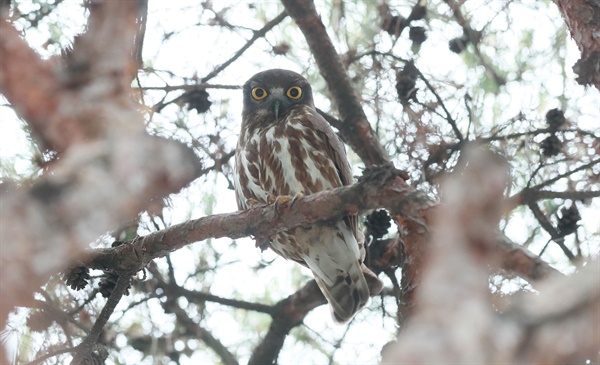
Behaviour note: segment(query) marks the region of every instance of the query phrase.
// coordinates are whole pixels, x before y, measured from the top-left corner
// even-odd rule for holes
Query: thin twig
[[[284,11],[276,17],[267,23],[264,27],[257,31],[255,31],[251,39],[242,47],[228,60],[219,66],[207,75],[200,80],[201,83],[204,83],[218,75],[222,71],[236,60],[257,40],[265,36],[267,32],[268,32],[282,21],[287,17],[287,13]]]
[[[458,128],[456,122],[446,107],[444,102],[435,89],[430,83],[421,71],[417,68],[415,68],[418,74],[421,79],[425,84],[430,91],[434,96],[446,115],[446,119],[452,128],[453,131],[459,141],[465,141],[461,131]]]
[[[26,365],[35,365],[40,364],[49,359],[56,356],[74,351],[77,349],[73,347],[67,347],[65,348],[60,349],[50,352],[49,352],[32,361],[25,364]]]
[[[535,186],[531,188],[534,189],[540,189],[542,188],[550,185],[561,179],[565,178],[577,172],[588,169],[597,164],[600,163],[600,158],[596,158],[598,159],[593,160],[586,164],[580,166],[576,168],[559,175]]]
[[[528,206],[532,212],[535,217],[543,228],[549,233],[553,241],[557,243],[562,250],[571,262],[575,262],[575,257],[573,253],[565,246],[564,242],[564,238],[559,233],[552,225],[536,203],[533,202],[528,204]]]
[[[201,83],[199,84],[183,84],[177,85],[155,86],[150,86],[132,87],[132,90],[142,90],[144,91],[151,90],[168,91],[166,92],[181,90],[189,91],[192,90],[222,89],[227,89],[234,90],[242,88],[240,85],[233,85],[215,84]]]

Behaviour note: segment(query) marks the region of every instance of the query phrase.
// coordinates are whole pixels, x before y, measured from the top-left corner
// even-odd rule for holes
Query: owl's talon
[[[275,203],[277,198],[273,196],[268,193],[265,194],[265,199],[267,203],[267,204],[271,204]]]
[[[298,201],[303,199],[304,198],[304,194],[301,192],[297,192],[291,201],[290,206],[290,208]]]
[[[275,209],[278,214],[281,214],[281,211],[279,210],[279,206],[293,200],[293,197],[288,195],[280,195],[282,196],[277,196],[274,200],[274,205]]]
[[[258,204],[259,204],[259,202],[258,200],[253,198],[250,198],[245,200],[246,205],[251,208]]]

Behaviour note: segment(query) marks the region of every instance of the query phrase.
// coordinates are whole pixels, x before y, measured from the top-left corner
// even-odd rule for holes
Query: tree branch
[[[554,228],[548,219],[543,213],[537,204],[538,203],[529,203],[528,206],[532,212],[534,216],[538,221],[544,230],[551,236],[552,240],[558,244],[561,249],[571,262],[575,262],[575,257],[573,253],[565,246],[564,241],[564,237],[560,235],[558,231]]]
[[[599,360],[598,345],[600,341],[600,288],[600,262],[597,258],[590,262],[577,273],[569,277],[561,277],[543,282],[539,287],[540,294],[521,295],[516,303],[507,311],[507,317],[521,324],[526,329],[527,337],[522,341],[527,346],[512,363],[562,364],[573,363],[595,363]]]
[[[600,91],[600,73],[598,69],[600,65],[600,37],[596,36],[600,33],[600,23],[597,16],[600,12],[600,5],[597,1],[579,0],[553,0],[557,5],[566,24],[582,55],[580,60],[573,66],[573,69],[578,76],[576,81],[583,85],[593,85]]]
[[[49,274],[57,271],[80,254],[81,250],[100,235],[135,217],[152,200],[179,190],[196,177],[201,166],[195,154],[181,143],[147,135],[143,118],[131,100],[129,85],[136,66],[132,59],[133,38],[136,33],[137,2],[95,1],[91,12],[87,32],[74,48],[65,68],[58,75],[53,72],[57,65],[41,59],[18,35],[15,29],[4,20],[0,20],[0,53],[12,56],[0,58],[0,90],[30,126],[45,148],[52,148],[62,155],[30,189],[2,186],[0,246],[0,324],[14,306],[31,302],[33,290],[44,282]]]
[[[59,94],[55,92],[58,84],[57,76],[49,62],[45,61],[19,37],[17,30],[4,19],[0,18],[0,54],[11,56],[0,57],[0,91],[12,105],[16,107],[19,114],[27,121],[37,139],[47,148],[57,151],[61,151],[71,144],[70,139],[81,139],[77,134],[71,134],[58,138],[57,133],[52,131],[52,123],[47,122],[48,116],[55,115],[59,104]],[[65,123],[74,123],[71,117]],[[78,128],[73,129],[78,132]]]
[[[326,303],[326,300],[314,280],[311,280],[295,293],[291,295],[279,302],[274,306],[273,319],[267,333],[262,340],[252,353],[248,365],[257,365],[272,364],[276,363],[277,358],[287,336],[292,328],[300,324],[306,315],[315,308]]]
[[[295,202],[292,209],[288,203],[278,206],[278,213],[272,205],[256,207],[249,210],[231,213],[213,215],[175,225],[167,229],[134,239],[131,243],[113,248],[92,250],[88,258],[83,263],[90,268],[123,271],[138,270],[155,258],[161,257],[188,244],[210,238],[230,237],[234,239],[253,235],[259,242],[269,235],[297,226],[325,220],[335,220],[349,214],[357,214],[365,210],[382,207],[407,217],[418,217],[421,211],[435,205],[425,195],[408,186],[401,177],[402,173],[389,165],[366,170],[364,175],[356,184],[307,196],[303,199]]]
[[[204,84],[216,76],[235,61],[259,39],[263,37],[273,28],[280,23],[287,17],[287,13],[284,11],[266,24],[259,31],[255,31],[251,39],[246,42],[239,50],[234,53],[234,55],[225,62],[216,68],[203,78],[199,80],[199,84]],[[187,97],[188,92],[185,93],[169,101],[162,101],[152,107],[158,113],[168,105],[175,103]],[[207,89],[197,85],[187,85],[193,90],[197,89],[202,90]],[[231,87],[223,87],[227,89]]]
[[[527,205],[531,203],[534,203],[540,200],[555,199],[583,200],[600,197],[600,191],[592,190],[582,191],[570,190],[558,192],[560,191],[539,190],[532,188],[526,188],[510,197],[507,201],[507,207],[511,210],[520,205]]]
[[[443,186],[444,202],[432,217],[433,225],[431,251],[424,269],[422,280],[415,294],[416,298],[411,319],[404,327],[399,336],[397,345],[383,356],[382,363],[496,363],[493,356],[488,354],[488,347],[500,352],[505,349],[505,344],[500,341],[501,336],[487,335],[494,328],[493,315],[489,301],[488,266],[496,241],[495,233],[501,214],[503,191],[509,179],[505,167],[497,165],[485,150],[471,148],[464,151],[470,163],[450,177]],[[468,334],[464,332],[464,328],[469,328]]]
[[[328,88],[339,111],[344,126],[339,131],[344,135],[344,139],[362,159],[366,166],[375,165],[386,163],[389,159],[377,136],[370,126],[357,94],[353,87],[351,82],[318,14],[312,0],[281,0],[289,14],[294,20],[304,35],[321,73],[327,83]]]
[[[175,299],[181,295],[190,298],[186,295],[192,292],[183,289],[175,282],[171,280],[167,283],[154,264],[149,269],[157,280],[160,286],[169,298],[167,301],[161,302],[162,307],[166,310],[175,314],[178,322],[185,328],[188,333],[201,340],[217,354],[226,365],[238,365],[238,362],[234,355],[209,331],[193,320],[186,312],[183,308],[181,308]]]
[[[473,151],[465,151],[471,155],[467,167],[454,173],[443,185],[444,202],[435,214],[431,252],[417,294],[415,313],[402,330],[396,345],[384,353],[383,363],[519,363],[558,364],[583,362],[597,358],[600,337],[597,324],[600,316],[600,263],[597,258],[572,277],[551,274],[547,267],[540,271],[528,264],[529,269],[521,270],[533,277],[548,276],[547,281],[538,283],[540,294],[520,296],[522,300],[501,315],[491,305],[487,279],[489,264],[495,262],[492,247],[498,245],[494,232],[502,213],[502,197],[508,174],[495,169],[493,161],[473,155]],[[502,243],[510,250],[510,241]],[[528,259],[537,265],[537,260]]]
[[[179,296],[183,296],[189,299],[193,299],[204,302],[212,302],[235,308],[253,311],[272,315],[273,311],[272,306],[240,300],[225,298],[209,293],[189,290],[178,286],[174,287],[170,287],[169,289]]]
[[[76,352],[71,363],[73,365],[87,364],[92,350],[110,317],[113,313],[117,305],[129,286],[131,278],[131,274],[122,274],[117,281],[116,285],[92,328],[86,338],[76,348]]]
[[[564,276],[559,272],[538,256],[520,245],[513,242],[504,235],[499,233],[497,241],[497,254],[500,258],[502,268],[515,273],[533,285],[536,282],[551,276]]]
[[[200,80],[201,83],[204,83],[215,77],[217,75],[223,70],[236,60],[257,40],[263,37],[273,28],[280,23],[287,17],[287,13],[284,11],[270,21],[258,31],[255,31],[251,39],[243,46],[228,60]]]

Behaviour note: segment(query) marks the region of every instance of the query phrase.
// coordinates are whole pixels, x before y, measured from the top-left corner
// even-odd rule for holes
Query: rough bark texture
[[[414,215],[421,210],[429,207],[429,200],[421,193],[408,186],[392,166],[386,166],[369,169],[357,184],[307,196],[293,204],[293,209],[286,203],[278,206],[277,211],[273,205],[258,207],[245,211],[214,215],[186,222],[152,234],[136,239],[129,244],[115,248],[95,250],[92,256],[86,262],[91,268],[102,269],[109,268],[121,271],[137,270],[154,258],[161,257],[190,243],[211,238],[227,237],[234,238],[253,236],[259,241],[274,233],[300,225],[320,221],[339,218],[348,214],[354,214],[378,207],[386,207],[391,210]]]
[[[593,85],[600,91],[600,3],[595,0],[554,0],[558,7],[564,19],[572,37],[577,44],[581,52],[581,57],[573,67],[574,72],[578,75],[577,82],[583,85]]]
[[[446,182],[444,188],[445,201],[435,213],[431,223],[432,233],[431,249],[423,269],[421,285],[417,288],[413,314],[402,330],[396,343],[384,353],[383,362],[392,364],[469,363],[486,364],[513,363],[563,364],[598,358],[598,347],[599,340],[597,321],[600,305],[600,269],[598,260],[593,261],[575,277],[569,278],[553,275],[548,275],[548,282],[539,284],[541,296],[523,295],[522,300],[500,314],[493,308],[488,287],[488,265],[500,264],[494,248],[499,237],[494,233],[502,213],[503,192],[507,177],[506,171],[495,165],[481,150],[468,151],[469,164]],[[529,275],[537,276],[534,269]]]

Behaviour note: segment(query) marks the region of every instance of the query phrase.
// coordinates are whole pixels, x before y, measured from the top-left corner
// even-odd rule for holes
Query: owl
[[[236,150],[234,184],[239,209],[248,209],[252,202],[268,203],[271,197],[310,194],[347,185],[352,182],[351,168],[347,159],[344,145],[325,120],[315,109],[311,87],[305,78],[295,72],[279,69],[272,69],[255,74],[243,85],[243,109],[241,130]],[[370,296],[378,293],[383,287],[376,275],[364,265],[363,235],[358,229],[357,216],[348,216],[339,221],[294,228],[271,237],[270,248],[279,255],[309,268],[330,306],[334,319],[341,323],[348,321],[366,304]]]

